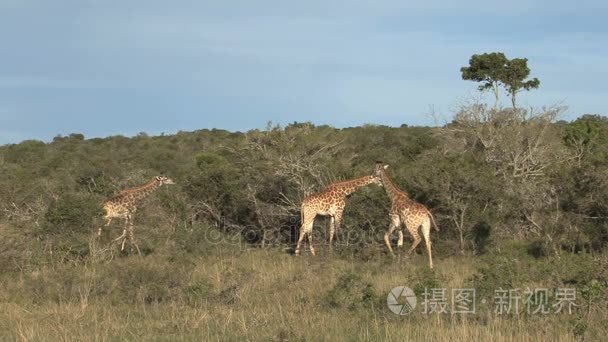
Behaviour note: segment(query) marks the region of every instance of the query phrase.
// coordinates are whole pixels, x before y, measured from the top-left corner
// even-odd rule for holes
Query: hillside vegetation
[[[87,139],[79,133],[55,138],[50,144],[32,140],[0,147],[0,340],[140,340],[145,339],[314,341],[319,340],[484,340],[598,340],[608,334],[608,255],[608,118],[589,114],[571,122],[557,121],[561,108],[548,108],[536,112],[519,109],[494,110],[479,104],[466,105],[443,128],[369,126],[339,129],[302,122],[243,133],[213,129],[151,137],[143,133],[131,138],[121,136]],[[441,231],[432,233],[436,269],[429,271],[423,246],[410,259],[400,249],[396,258],[389,257],[381,239],[389,225],[389,200],[382,188],[372,184],[350,197],[337,247],[331,255],[324,244],[327,221],[318,217],[314,234],[320,256],[292,256],[299,227],[301,199],[330,183],[371,173],[377,159],[390,165],[388,172],[403,189],[433,212]],[[479,303],[475,315],[425,314],[418,310],[406,316],[395,315],[386,307],[387,292],[401,284],[415,289],[420,304],[424,288],[475,288],[478,300],[487,299],[487,306]],[[135,220],[136,238],[144,257],[129,248],[123,252],[112,240],[122,233],[122,222],[116,222],[97,239],[96,229],[103,224],[101,203],[124,188],[141,185],[161,173],[171,177],[178,185],[160,187],[138,210]],[[576,309],[570,314],[529,315],[522,303],[516,313],[499,316],[492,307],[496,289],[577,288]]]

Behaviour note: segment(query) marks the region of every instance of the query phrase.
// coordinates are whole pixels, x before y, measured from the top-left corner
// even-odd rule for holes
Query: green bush
[[[533,240],[529,245],[527,250],[528,254],[534,257],[535,258],[540,258],[547,257],[550,253],[550,249],[551,247],[546,241],[542,240]]]
[[[364,281],[360,276],[354,273],[348,273],[339,277],[335,286],[326,294],[324,302],[331,308],[347,308],[353,310],[361,307],[370,308],[377,307],[379,302],[379,298],[373,285]]]
[[[102,214],[100,201],[95,197],[89,194],[73,193],[68,193],[51,203],[45,215],[46,222],[43,227],[43,233],[53,235],[57,234],[86,233],[92,231],[94,219]]]
[[[414,285],[413,289],[416,294],[419,295],[430,289],[445,288],[445,279],[435,270],[424,267],[417,272],[413,280]]]
[[[487,249],[492,242],[491,237],[491,226],[486,222],[478,222],[473,228],[471,232],[472,238],[473,243],[474,243],[477,254],[482,254],[486,253]]]

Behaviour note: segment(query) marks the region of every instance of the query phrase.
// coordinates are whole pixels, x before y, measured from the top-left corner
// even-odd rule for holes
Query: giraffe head
[[[167,177],[163,175],[161,175],[156,177],[156,181],[157,181],[159,186],[161,186],[165,184],[169,185],[176,184],[174,181]]]
[[[370,184],[375,184],[379,186],[383,186],[382,180],[379,174],[375,171],[374,172],[372,175],[372,180]]]
[[[390,166],[380,161],[377,161],[376,164],[374,171],[374,175],[379,178],[381,178],[382,173]]]

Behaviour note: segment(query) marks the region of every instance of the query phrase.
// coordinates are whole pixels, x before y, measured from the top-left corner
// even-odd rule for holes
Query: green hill
[[[569,123],[555,120],[560,109],[548,109],[539,113],[470,107],[456,114],[452,122],[441,127],[390,127],[370,125],[340,129],[303,122],[240,133],[213,129],[159,136],[114,137],[89,139],[79,134],[55,138],[52,142],[28,141],[0,147],[0,339],[31,340],[183,339],[188,340],[418,340],[427,337],[434,340],[511,340],[523,334],[531,340],[588,338],[595,341],[606,335],[608,285],[608,118],[589,114]],[[330,183],[371,173],[378,159],[389,165],[389,172],[399,186],[432,211],[442,231],[432,233],[436,270],[428,270],[423,246],[409,259],[401,249],[395,259],[388,256],[382,238],[389,225],[389,200],[381,186],[369,186],[350,196],[336,250],[330,255],[324,243],[328,221],[318,217],[314,234],[321,255],[314,258],[306,250],[300,258],[291,254],[299,230],[300,200]],[[97,239],[97,228],[103,224],[101,203],[126,188],[143,184],[161,173],[171,177],[178,185],[163,187],[147,199],[134,216],[136,235],[143,257],[112,242],[123,230],[118,220]],[[454,289],[475,288],[478,304],[476,314],[422,314],[423,293],[430,288],[447,288],[447,304]],[[524,303],[526,289],[549,289],[551,304],[559,298],[557,289],[576,288],[576,309],[571,313],[529,314]],[[406,316],[395,315],[386,307],[386,297],[393,286],[410,286],[419,298],[416,312]],[[518,289],[522,301],[515,313],[500,315],[496,310],[497,289]]]

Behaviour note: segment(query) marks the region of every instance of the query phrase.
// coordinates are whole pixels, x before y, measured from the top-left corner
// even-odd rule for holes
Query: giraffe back
[[[126,217],[129,213],[133,213],[136,211],[135,200],[134,195],[127,193],[122,193],[109,200],[104,203],[103,208],[106,213],[105,217]]]
[[[336,189],[328,188],[325,191],[313,194],[305,198],[302,203],[302,211],[308,211],[315,212],[322,215],[329,215],[334,214],[334,212],[342,207],[345,200],[343,196]]]

